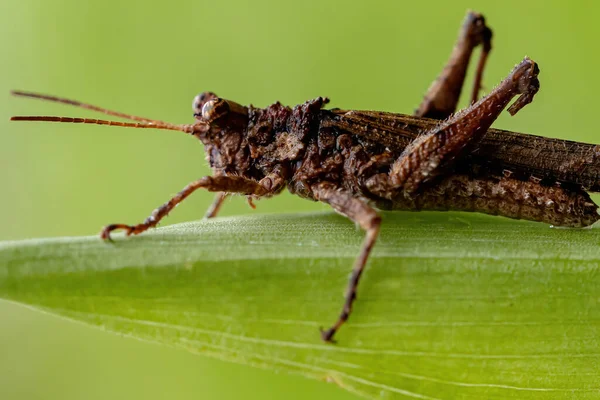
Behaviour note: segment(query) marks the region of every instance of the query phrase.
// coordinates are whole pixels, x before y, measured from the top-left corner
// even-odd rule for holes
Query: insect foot
[[[126,231],[126,235],[128,236],[132,234],[137,234],[135,231],[135,227],[133,226],[122,224],[111,224],[106,226],[102,229],[102,230],[100,234],[101,239],[105,240],[106,241],[112,241],[110,234],[112,231],[120,229],[124,229]]]

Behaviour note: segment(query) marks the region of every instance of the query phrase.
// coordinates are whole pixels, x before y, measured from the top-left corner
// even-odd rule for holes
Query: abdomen
[[[481,179],[471,178],[466,175],[453,175],[427,188],[413,198],[407,198],[401,193],[393,199],[391,203],[382,204],[382,208],[390,208],[394,210],[406,210],[469,211],[542,222],[557,226],[580,227],[588,226],[599,220],[598,207],[584,190],[572,190],[559,187],[544,186],[537,183],[509,178],[491,179]]]

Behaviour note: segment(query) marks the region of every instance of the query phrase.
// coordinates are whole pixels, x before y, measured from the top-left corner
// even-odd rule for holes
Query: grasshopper
[[[353,268],[340,315],[330,328],[321,330],[321,338],[329,343],[351,313],[360,279],[378,236],[381,220],[377,210],[447,210],[470,211],[543,222],[559,226],[586,227],[600,219],[596,206],[586,191],[600,191],[600,146],[491,129],[491,124],[516,96],[508,111],[512,116],[532,101],[539,89],[538,64],[527,57],[517,64],[505,79],[486,96],[478,100],[485,63],[491,50],[492,32],[481,13],[468,12],[447,65],[429,89],[414,116],[382,112],[324,109],[329,99],[320,97],[290,108],[277,102],[265,108],[241,105],[206,91],[193,99],[194,123],[180,125],[122,113],[64,98],[14,91],[14,95],[63,103],[130,120],[126,122],[80,118],[39,116],[17,116],[11,120],[64,122],[173,130],[189,134],[202,142],[213,174],[194,181],[156,210],[143,222],[136,225],[118,223],[105,226],[101,232],[102,239],[110,240],[111,231],[124,230],[127,235],[137,235],[155,226],[178,204],[199,188],[218,193],[206,216],[216,216],[225,198],[232,194],[245,195],[251,206],[253,200],[274,196],[286,188],[294,195],[329,204],[333,209],[358,224],[367,233]],[[481,49],[469,108],[455,113],[472,53],[479,45]]]

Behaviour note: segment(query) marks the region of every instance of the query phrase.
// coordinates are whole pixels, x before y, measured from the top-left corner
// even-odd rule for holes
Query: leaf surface
[[[600,229],[552,229],[542,224],[460,213],[399,213],[385,213],[382,231],[361,286],[352,317],[339,333],[335,346],[320,342],[318,326],[330,326],[340,311],[348,276],[364,234],[342,217],[329,213],[233,217],[173,225],[127,239],[116,234],[115,243],[104,243],[96,237],[44,239],[0,243],[0,297],[120,333],[235,362],[291,372],[329,381],[368,398],[469,399],[494,398],[545,399],[600,398],[599,301]]]

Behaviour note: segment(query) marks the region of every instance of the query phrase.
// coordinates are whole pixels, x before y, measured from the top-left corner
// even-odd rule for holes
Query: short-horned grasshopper
[[[194,181],[138,225],[110,224],[101,231],[101,238],[108,240],[112,231],[122,229],[129,235],[137,235],[155,226],[179,203],[200,188],[218,193],[206,216],[214,218],[227,195],[240,194],[251,200],[276,195],[286,188],[292,193],[305,198],[326,203],[366,231],[366,236],[353,268],[341,314],[331,327],[321,332],[323,341],[332,341],[335,333],[350,315],[361,275],[378,236],[381,220],[376,210],[448,210],[471,211],[543,222],[561,226],[584,227],[592,224],[599,219],[597,207],[585,191],[600,191],[600,151],[598,146],[490,129],[493,122],[516,96],[516,100],[507,110],[513,115],[532,101],[539,88],[538,65],[529,58],[523,59],[491,93],[477,101],[484,67],[491,45],[492,34],[482,15],[469,11],[449,61],[441,74],[429,89],[415,116],[368,111],[353,111],[323,108],[329,99],[319,97],[292,108],[276,103],[264,108],[246,107],[208,92],[198,95],[193,102],[195,123],[178,125],[117,112],[71,100],[25,92],[12,92],[18,95],[74,105],[132,121],[122,122],[93,119],[37,116],[13,117],[12,120],[67,122],[182,131],[203,142],[213,174]],[[482,47],[472,94],[472,105],[455,114],[470,57],[477,46]]]

